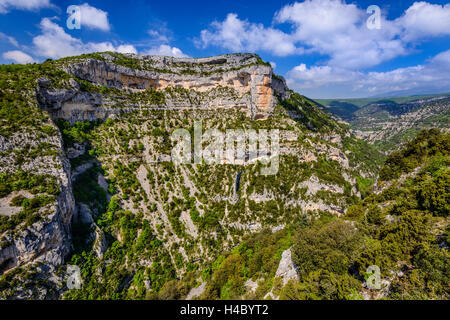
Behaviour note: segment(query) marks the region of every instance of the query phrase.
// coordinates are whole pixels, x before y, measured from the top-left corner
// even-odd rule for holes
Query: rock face
[[[281,277],[283,281],[283,286],[286,285],[289,280],[293,280],[298,281],[298,276],[297,269],[293,261],[292,262],[291,250],[289,249],[285,250],[282,254],[282,258],[279,264],[275,277]]]
[[[49,112],[53,119],[63,118],[73,122],[78,121],[93,121],[97,119],[105,119],[111,114],[111,110],[99,107],[104,103],[101,95],[96,93],[82,92],[78,83],[71,78],[69,89],[59,89],[49,88],[48,85],[49,79],[42,78],[38,80],[36,88],[36,97],[41,108]]]
[[[344,175],[349,174],[350,162],[341,150],[341,131],[328,138],[318,130],[309,132],[311,115],[321,111],[287,88],[284,79],[273,75],[272,68],[252,54],[235,54],[203,59],[192,59],[100,53],[54,61],[52,67],[67,71],[60,77],[47,74],[36,76],[30,83],[30,104],[47,118],[45,131],[40,132],[41,122],[35,130],[15,130],[7,137],[0,136],[0,173],[24,171],[55,177],[61,192],[42,219],[18,232],[0,238],[0,275],[40,262],[47,266],[44,271],[55,276],[55,270],[65,263],[72,247],[70,223],[81,223],[90,227],[85,236],[86,244],[92,244],[92,252],[101,260],[110,243],[110,234],[120,243],[127,239],[115,223],[111,221],[111,233],[104,233],[95,223],[100,212],[94,200],[84,204],[74,201],[71,183],[83,193],[83,187],[75,180],[84,177],[105,191],[113,190],[117,208],[147,221],[152,235],[162,243],[157,249],[138,257],[139,263],[148,267],[163,254],[173,260],[178,278],[188,271],[174,262],[181,256],[186,261],[207,262],[214,257],[216,248],[210,245],[226,234],[223,247],[231,247],[244,235],[271,227],[274,233],[288,225],[283,216],[266,219],[266,213],[273,211],[272,202],[281,200],[295,214],[314,214],[320,210],[340,214],[346,204],[328,195],[344,195],[343,183],[322,181],[316,175],[267,179],[261,183],[250,169],[254,162],[240,169],[229,166],[210,166],[207,178],[201,167],[177,165],[175,173],[162,163],[171,161],[169,136],[173,129],[181,125],[190,128],[195,120],[200,119],[217,128],[232,128],[239,120],[245,127],[280,128],[281,155],[289,157],[289,162],[281,162],[281,172],[285,172],[287,165],[307,164],[313,173],[320,156],[334,162],[346,182]],[[62,118],[72,122],[112,119],[103,123],[96,123],[91,136],[64,148],[61,135],[52,120]],[[298,276],[289,249],[283,253],[276,275],[285,284]],[[297,118],[290,116],[289,108],[276,110],[277,119],[263,120],[271,115],[279,99],[287,99],[292,92],[290,103],[298,103]],[[190,205],[175,211],[166,205],[184,198]],[[129,178],[136,182],[130,192],[118,182]],[[210,215],[218,207],[223,217],[209,225]],[[212,178],[221,175],[224,188],[215,188]],[[32,294],[9,292],[2,297],[28,297]],[[98,176],[91,175],[93,165],[103,168]],[[192,292],[190,298],[201,294],[203,286]],[[113,170],[119,162],[126,170]],[[327,120],[314,125],[327,126]],[[28,153],[29,157],[24,160],[19,156]],[[11,191],[6,203],[11,204]],[[107,194],[108,201],[113,195]],[[247,199],[255,203],[245,203]]]
[[[71,121],[92,121],[135,110],[138,108],[153,107],[164,109],[191,108],[211,109],[226,108],[241,108],[254,119],[267,117],[272,113],[277,97],[286,98],[288,94],[284,79],[274,76],[271,66],[262,62],[258,56],[251,54],[234,54],[202,59],[174,58],[137,55],[132,54],[119,56],[106,53],[97,55],[101,58],[83,58],[71,60],[63,65],[63,69],[72,77],[57,85],[45,77],[37,79],[33,98],[41,109],[49,112],[51,119],[62,118]],[[0,246],[0,275],[18,266],[42,263],[51,274],[58,266],[62,265],[71,248],[71,227],[72,218],[91,225],[93,229],[94,248],[97,256],[102,257],[106,244],[103,232],[95,226],[87,209],[75,203],[71,185],[76,178],[85,168],[81,167],[72,172],[68,158],[75,158],[85,152],[85,146],[76,144],[51,161],[45,157],[33,159],[16,168],[11,160],[6,157],[0,158],[2,165],[1,173],[7,169],[11,171],[24,170],[41,174],[48,174],[56,178],[61,192],[43,219],[19,231],[2,235]],[[0,151],[17,150],[26,143],[37,148],[40,141],[24,130],[7,137],[0,136]],[[130,95],[150,91],[165,94],[165,102],[152,105],[134,105]],[[60,133],[43,142],[52,144],[60,151],[64,150]],[[189,97],[174,97],[164,89],[182,89],[190,93]],[[110,94],[102,94],[102,86],[121,90],[119,99]],[[92,91],[83,86],[82,81],[87,81],[96,89]],[[122,103],[118,109],[118,100]],[[192,96],[196,98],[194,103]]]
[[[373,144],[377,143],[382,145],[382,150],[387,154],[400,148],[403,142],[409,140],[411,130],[418,131],[422,129],[437,127],[449,133],[450,113],[450,98],[447,94],[443,96],[418,100],[397,104],[391,101],[376,102],[365,106],[360,109],[353,114],[353,118],[348,119],[354,130],[355,136]]]
[[[195,288],[192,288],[188,294],[185,300],[192,300],[202,295],[206,288],[206,282],[203,282],[201,285]]]
[[[215,109],[216,108],[237,107],[246,110],[249,116],[256,118],[264,118],[270,115],[276,102],[275,95],[283,99],[288,96],[287,86],[283,78],[273,76],[272,68],[268,65],[261,62],[258,56],[251,54],[232,54],[209,58],[195,59],[149,56],[130,54],[123,55],[121,59],[106,53],[101,55],[102,60],[87,58],[80,61],[67,64],[64,68],[67,73],[94,84],[110,88],[125,89],[135,92],[140,92],[150,89],[161,91],[167,88],[181,88],[199,93],[202,97],[198,107]],[[105,101],[100,94],[90,94],[79,91],[79,85],[72,79],[70,89],[49,89],[48,79],[39,79],[37,95],[41,105],[52,111],[54,117],[61,117],[72,121],[81,120],[92,120],[92,118],[105,118],[115,111],[105,108],[111,101]],[[232,97],[227,96],[217,99],[203,99],[210,90],[232,89],[236,96]],[[168,101],[166,108],[180,108],[193,107],[192,102],[179,99]],[[126,57],[126,61],[134,67],[124,66],[123,57]]]
[[[291,249],[287,249],[282,253],[282,257],[275,275],[275,278],[281,278],[282,282],[282,286],[284,286],[291,280],[298,281],[298,272],[296,266],[292,260]],[[279,300],[279,296],[274,293],[274,287],[264,296],[264,300]]]
[[[50,271],[63,263],[66,256],[70,252],[71,242],[70,224],[75,205],[70,178],[70,165],[68,160],[62,155],[58,160],[59,166],[43,168],[35,167],[35,172],[43,171],[56,177],[62,191],[57,198],[56,202],[49,208],[48,213],[45,217],[32,225],[22,229],[16,233],[7,233],[3,238],[0,247],[0,275],[6,271],[16,266],[39,262],[50,267]],[[59,147],[63,150],[62,141],[59,139]]]

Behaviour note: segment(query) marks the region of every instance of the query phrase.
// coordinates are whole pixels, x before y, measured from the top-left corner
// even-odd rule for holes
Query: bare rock
[[[298,273],[297,268],[292,260],[291,253],[291,249],[287,249],[289,250],[285,250],[282,254],[282,257],[277,270],[276,273],[275,277],[281,277],[283,281],[283,286],[286,285],[289,280],[293,280],[298,281]]]

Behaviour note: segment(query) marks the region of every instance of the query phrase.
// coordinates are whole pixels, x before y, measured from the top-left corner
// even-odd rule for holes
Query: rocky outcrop
[[[297,268],[292,260],[291,249],[287,249],[282,253],[282,257],[280,261],[279,266],[275,275],[275,278],[281,279],[281,286],[283,287],[290,281],[298,281],[298,272]],[[275,287],[271,287],[273,288],[264,296],[264,300],[279,300],[279,296],[276,292]]]
[[[275,277],[281,277],[283,281],[283,286],[287,284],[288,281],[291,280],[298,281],[298,275],[297,268],[292,260],[291,251],[291,249],[287,249],[289,250],[285,250],[282,254],[282,257],[277,270]]]
[[[88,205],[81,203],[77,203],[76,208],[76,213],[73,218],[74,222],[89,225],[91,230],[90,237],[85,239],[87,243],[91,242],[92,244],[93,250],[97,256],[97,257],[102,258],[104,253],[106,252],[107,247],[106,238],[104,233],[97,225],[94,221],[90,207]]]
[[[116,111],[110,109],[101,107],[104,103],[102,95],[95,93],[81,91],[80,86],[75,80],[70,79],[68,88],[62,89],[56,89],[51,87],[51,82],[45,78],[41,78],[37,81],[36,92],[36,97],[40,108],[49,112],[53,119],[63,118],[72,122],[79,121],[93,121],[99,119],[106,119]]]
[[[431,98],[418,100],[397,104],[392,101],[387,100],[367,105],[361,108],[353,114],[353,118],[349,121],[353,128],[353,132],[357,137],[366,141],[372,144],[381,144],[382,148],[380,150],[387,154],[400,148],[404,142],[408,141],[412,131],[418,131],[429,128],[440,128],[446,132],[450,132],[449,126],[450,112],[450,97],[446,95]]]
[[[306,188],[307,190],[306,195],[313,195],[317,194],[318,191],[329,191],[335,193],[341,194],[344,193],[344,188],[341,186],[329,184],[324,183],[320,182],[319,178],[313,175],[307,180],[300,183],[298,187],[301,188]]]
[[[203,282],[201,285],[195,288],[192,288],[189,292],[185,300],[192,300],[196,298],[197,298],[203,294],[206,288],[206,282]]]
[[[167,88],[182,88],[200,93],[205,93],[215,89],[226,88],[234,90],[238,97],[210,97],[201,103],[202,107],[214,109],[220,107],[227,107],[244,108],[252,118],[265,118],[270,115],[276,102],[277,96],[283,99],[288,96],[288,89],[283,78],[274,76],[271,66],[261,62],[258,56],[251,54],[234,54],[208,58],[194,59],[151,56],[129,54],[121,56],[136,65],[132,68],[124,66],[122,61],[118,58],[105,53],[102,60],[88,58],[68,63],[63,67],[66,72],[80,79],[88,81],[96,85],[138,92],[150,89],[161,91]],[[75,80],[71,79],[69,89],[51,89],[51,83],[46,79],[38,79],[37,96],[41,106],[52,112],[54,118],[63,118],[74,121],[81,120],[92,120],[96,118],[105,118],[114,113],[127,111],[126,109],[116,110],[106,107],[110,102],[100,94],[80,91],[80,86]],[[167,105],[158,107],[172,108],[194,107],[191,101],[177,100],[173,101],[169,100]]]
[[[55,203],[49,208],[44,208],[46,213],[40,212],[43,218],[29,226],[20,229],[15,232],[11,232],[4,234],[0,246],[0,274],[14,267],[29,264],[41,263],[48,266],[50,270],[55,270],[56,267],[64,263],[64,259],[70,250],[71,244],[71,238],[70,225],[75,205],[70,178],[70,162],[62,155],[58,161],[59,167],[47,168],[45,173],[49,173],[56,177],[61,189],[61,191]],[[61,137],[59,137],[60,148],[63,149]],[[44,169],[40,168],[34,172]]]

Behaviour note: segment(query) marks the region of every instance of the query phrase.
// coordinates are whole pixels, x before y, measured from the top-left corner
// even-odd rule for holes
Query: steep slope
[[[80,290],[67,291],[65,298],[169,298],[166,293],[173,289],[173,281],[183,279],[179,298],[185,298],[192,287],[214,270],[212,264],[223,251],[240,243],[244,237],[264,229],[282,233],[301,222],[323,214],[341,215],[365,193],[378,167],[379,155],[365,143],[355,138],[346,127],[337,123],[306,99],[288,89],[283,79],[274,75],[270,66],[251,54],[238,54],[200,59],[190,59],[99,53],[46,62],[40,65],[3,66],[1,71],[2,129],[1,223],[0,262],[2,275],[0,286],[2,298],[58,298],[67,288],[65,282],[67,264],[81,267],[83,284]],[[177,142],[170,137],[177,128],[195,134],[195,124],[200,121],[205,130],[280,130],[280,159],[277,175],[261,176],[261,169],[271,165],[246,156],[236,162],[178,164],[171,161],[171,153]],[[274,264],[282,258],[276,253],[272,259]],[[22,241],[35,244],[21,248]],[[43,270],[41,261],[50,265]],[[38,269],[28,268],[35,263]],[[29,240],[29,233],[37,235]]]
[[[320,100],[316,100],[326,106],[324,110],[333,114],[348,122],[351,126],[355,135],[360,138],[376,146],[378,150],[386,154],[401,148],[403,144],[412,138],[423,129],[437,128],[448,129],[450,125],[450,99],[448,94],[441,95],[417,96],[397,98],[377,99]]]
[[[0,274],[10,269],[15,268],[7,277],[11,279],[25,277],[37,281],[56,271],[56,267],[62,264],[71,248],[70,226],[75,205],[70,182],[70,164],[64,153],[61,135],[48,114],[38,108],[34,92],[35,78],[29,71],[45,75],[56,82],[61,80],[61,72],[45,66],[1,66],[0,79],[1,118],[0,142]],[[45,285],[35,293],[39,297],[57,297],[58,293],[48,291]],[[29,288],[21,287],[20,282],[15,284],[19,297],[26,297],[32,294]],[[9,285],[3,281],[0,284],[2,293],[10,291]]]
[[[406,141],[412,138],[422,129],[439,128],[446,130],[450,127],[450,99],[444,97],[415,101],[401,104],[391,103],[374,104],[366,106],[355,113],[355,118],[349,122],[356,129],[354,132],[357,136],[377,146],[379,150],[384,152],[396,150]]]
[[[239,245],[223,253],[212,263],[210,269],[204,274],[200,299],[237,299],[241,298],[256,299],[351,299],[449,299],[448,285],[450,256],[448,252],[449,245],[450,181],[450,136],[434,129],[422,132],[401,151],[390,156],[383,167],[378,185],[365,199],[348,208],[344,216],[322,215],[319,219],[303,220],[284,229],[267,230],[245,237]],[[162,290],[160,297],[181,298],[186,282],[170,282]],[[373,274],[378,269],[380,274]]]

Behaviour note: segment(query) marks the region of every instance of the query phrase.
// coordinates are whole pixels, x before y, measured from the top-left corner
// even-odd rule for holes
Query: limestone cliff
[[[88,256],[100,267],[91,273],[81,291],[72,293],[82,298],[90,286],[119,286],[113,289],[123,297],[133,292],[131,279],[138,270],[145,270],[142,280],[149,294],[158,292],[167,280],[182,277],[192,268],[199,270],[212,261],[226,248],[232,248],[250,233],[271,230],[275,234],[303,216],[312,217],[324,212],[340,216],[355,197],[359,197],[355,176],[369,172],[360,155],[360,146],[345,128],[335,122],[304,97],[289,90],[284,79],[273,74],[272,67],[253,54],[233,54],[201,59],[163,57],[126,54],[96,53],[10,69],[0,75],[6,87],[0,87],[0,99],[9,98],[3,105],[11,111],[0,113],[0,298],[59,298],[67,289],[63,282],[66,264],[82,262]],[[176,128],[192,128],[199,119],[208,127],[223,130],[230,128],[280,131],[280,165],[278,174],[264,180],[259,174],[261,164],[256,161],[232,165],[180,165],[172,163],[170,154],[174,147],[170,137]],[[40,284],[43,280],[52,287],[52,292]],[[162,268],[156,269],[155,261],[162,261]],[[120,274],[127,274],[123,279],[111,279]],[[168,274],[150,276],[152,272]]]
[[[57,268],[63,264],[71,249],[71,224],[75,206],[70,175],[70,164],[63,152],[63,143],[60,134],[52,137],[38,137],[35,132],[25,134],[26,128],[24,130],[8,137],[0,136],[0,151],[3,156],[0,159],[1,166],[0,174],[11,175],[22,172],[31,179],[34,177],[45,176],[54,180],[58,187],[58,193],[55,198],[45,193],[39,193],[35,195],[27,191],[15,191],[8,197],[0,199],[0,216],[6,213],[8,208],[14,209],[9,217],[28,215],[24,223],[20,223],[14,228],[0,234],[0,275],[18,267],[24,268],[31,274],[37,270],[41,270],[40,279],[47,281],[54,277]],[[34,144],[38,147],[46,143],[54,146],[60,151],[58,156],[44,156],[27,159],[17,166],[17,150],[27,143]],[[41,298],[55,297],[56,291],[51,294],[44,288],[39,289],[37,293],[23,287],[19,286],[8,290],[15,290],[13,296],[25,299],[37,294]],[[22,208],[14,207],[4,199],[12,200],[13,196],[23,197]],[[13,154],[8,158],[3,155],[8,152]],[[50,199],[44,203],[40,202],[41,199]],[[14,183],[20,183],[17,179]]]
[[[284,79],[274,75],[271,66],[262,62],[258,56],[251,54],[232,54],[209,58],[192,59],[188,58],[178,58],[129,54],[118,56],[111,53],[104,53],[94,56],[65,62],[63,68],[66,72],[78,78],[93,84],[133,92],[141,92],[147,90],[162,92],[167,88],[174,89],[180,88],[198,93],[200,97],[196,103],[182,99],[168,99],[165,108],[202,108],[206,109],[229,108],[240,108],[245,110],[250,117],[257,119],[269,116],[277,102],[276,96],[284,98],[289,95]],[[114,101],[106,100],[99,94],[79,94],[79,88],[74,81],[71,82],[72,88],[63,90],[48,89],[49,83],[42,79],[39,85],[38,96],[43,106],[50,106],[56,116],[75,117],[82,115],[97,113],[100,118],[111,114],[110,110],[99,109],[99,106],[115,105]],[[233,92],[233,96],[225,95],[218,99],[208,99],[205,95],[210,91],[229,89]],[[125,107],[137,107],[129,104]]]

